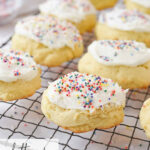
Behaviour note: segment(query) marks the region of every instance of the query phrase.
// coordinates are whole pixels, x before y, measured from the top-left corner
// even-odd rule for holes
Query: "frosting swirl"
[[[130,0],[141,5],[147,8],[150,8],[150,1],[148,0]]]
[[[21,51],[5,50],[1,50],[0,48],[0,81],[8,82],[12,82],[15,81],[19,79],[28,80],[26,81],[31,80],[37,75],[38,71],[38,67],[37,67],[35,62],[34,61],[29,55],[28,53],[20,52]]]
[[[48,0],[48,1],[40,5],[39,8],[42,14],[51,15],[57,16],[58,17],[62,19],[69,20],[73,22],[79,22],[85,18],[86,16],[87,15],[92,14],[96,14],[96,11],[93,5],[87,0]]]
[[[109,66],[118,65],[133,66],[137,66],[145,63],[150,60],[150,49],[146,47],[144,43],[136,42],[137,41],[119,40],[102,40],[98,41],[94,41],[88,48],[88,52],[94,57],[96,61],[105,65],[111,65]]]
[[[64,47],[65,46],[71,47],[73,50],[75,44],[79,43],[79,46],[83,45],[82,44],[82,38],[75,26],[74,26],[66,21],[64,21],[60,20],[55,17],[51,16],[44,16],[39,15],[35,16],[31,16],[24,19],[18,22],[15,28],[15,33],[25,36],[43,44],[43,45],[47,46],[51,49],[55,49]]]
[[[94,109],[102,108],[104,104],[105,105],[110,104],[121,105],[125,105],[126,94],[127,90],[122,90],[120,86],[116,83],[115,83],[110,79],[101,78],[101,77],[93,75],[89,75],[76,72],[73,72],[68,74],[63,77],[61,77],[55,81],[51,83],[50,84],[48,88],[47,96],[51,102],[63,108],[68,109],[76,109],[94,111]]]
[[[114,9],[114,10],[107,12],[102,13],[99,17],[99,22],[107,25],[113,28],[115,28],[126,31],[130,31],[143,32],[150,32],[150,16],[141,12],[134,10],[118,9]]]

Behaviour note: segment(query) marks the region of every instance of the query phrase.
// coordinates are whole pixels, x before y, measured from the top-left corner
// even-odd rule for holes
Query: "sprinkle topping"
[[[49,15],[53,15],[58,17],[59,18],[67,20],[74,22],[79,22],[85,18],[86,16],[87,15],[92,14],[96,14],[96,11],[93,5],[87,0],[48,0],[48,1],[39,6],[39,8],[42,14]]]
[[[116,84],[111,80],[109,79],[105,79],[98,76],[92,75],[82,74],[77,72],[73,72],[68,74],[63,77],[59,78],[59,79],[52,83],[50,85],[48,89],[48,96],[50,101],[60,106],[61,107],[69,109],[80,109],[91,110],[96,109],[100,107],[102,108],[104,104],[113,103],[119,105],[124,105],[125,99],[125,95],[126,91],[124,91]],[[118,99],[118,96],[122,97],[120,98],[122,99]]]
[[[91,44],[88,48],[88,52],[95,58],[97,62],[107,65],[119,65],[132,66],[136,66],[144,63],[150,60],[150,49],[146,47],[144,43],[136,42],[137,41],[119,40],[99,40],[101,41],[96,41]]]
[[[106,24],[111,27],[116,28],[122,30],[128,31],[145,32],[150,32],[150,16],[141,12],[134,10],[119,9],[115,9],[109,12],[106,12],[99,16],[99,22]]]
[[[72,25],[72,24],[65,21],[60,20],[52,16],[44,16],[38,15],[36,16],[32,16],[28,17],[17,23],[15,30],[16,34],[22,35],[32,39],[43,44],[43,45],[47,46],[51,49],[55,49],[64,47],[65,46],[71,47],[73,50],[76,43],[79,47],[82,46],[82,38],[75,26]]]
[[[28,53],[26,53],[19,51],[9,50],[11,51],[5,50],[0,50],[0,80],[2,81],[9,82],[16,81],[18,79],[22,79],[31,80],[37,73],[37,67],[35,63],[31,57],[30,57]]]

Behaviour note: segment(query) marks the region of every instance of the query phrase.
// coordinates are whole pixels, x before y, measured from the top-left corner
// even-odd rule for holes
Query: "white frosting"
[[[150,32],[150,15],[145,14],[141,12],[134,10],[118,9],[114,9],[114,10],[107,12],[102,13],[99,17],[99,22],[108,25],[110,27],[126,31],[130,31],[143,32]]]
[[[147,8],[150,8],[150,0],[130,0],[141,5]]]
[[[88,48],[88,52],[94,57],[96,61],[103,64],[112,66],[113,65],[118,65],[133,66],[137,66],[145,63],[148,61],[150,61],[150,49],[146,47],[144,43],[140,43],[135,41],[119,40],[120,41],[110,40],[102,40],[100,41],[94,41]]]
[[[72,25],[72,24],[65,21],[63,21],[51,16],[43,16],[40,15],[36,16],[31,16],[26,18],[21,21],[18,22],[15,28],[15,33],[21,35],[25,36],[43,44],[43,45],[47,46],[51,49],[57,49],[61,48],[65,46],[72,47],[70,48],[74,49],[75,44],[79,43],[79,46],[81,46],[82,42],[82,38],[75,26]]]
[[[50,84],[48,88],[47,96],[50,101],[51,102],[63,108],[68,109],[90,110],[90,112],[94,111],[96,109],[103,108],[104,105],[111,104],[119,106],[123,105],[124,107],[126,98],[126,92],[129,90],[122,90],[120,86],[116,83],[115,83],[110,79],[108,79],[102,78],[98,76],[82,74],[77,72],[72,72],[57,80],[51,83]]]
[[[79,22],[83,20],[86,16],[87,15],[92,14],[96,14],[96,11],[93,5],[87,0],[48,0],[48,1],[40,5],[39,8],[42,14],[51,15],[57,16],[58,17],[62,19],[69,20],[73,22]]]
[[[12,82],[17,80],[20,79],[27,80],[27,81],[31,80],[35,77],[37,76],[38,72],[38,67],[37,67],[35,62],[34,61],[29,55],[30,54],[18,51],[14,51],[2,50],[0,48],[0,81],[8,82]]]

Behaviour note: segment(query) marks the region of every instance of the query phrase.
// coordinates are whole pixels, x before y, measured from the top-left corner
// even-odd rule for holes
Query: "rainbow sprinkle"
[[[22,55],[25,57],[29,58],[30,57],[28,53],[24,53],[19,51],[9,50],[11,51],[1,50],[0,51],[0,63],[2,64],[6,64],[8,69],[11,68],[13,68],[13,74],[14,76],[18,76],[22,75],[20,71],[21,70],[15,70],[16,67],[13,66],[23,67],[27,64],[25,62],[23,58],[22,60]],[[32,65],[34,66],[30,66],[30,68],[33,68],[31,69],[36,70],[36,66]]]
[[[126,11],[124,11],[121,15],[120,13],[119,17],[122,21],[123,22],[131,22],[137,19],[140,19],[144,21],[145,22],[149,21],[146,16],[144,16],[141,12],[134,10],[129,10],[131,11],[128,10]]]
[[[98,76],[94,75],[82,74],[77,72],[73,72],[59,78],[55,84],[53,84],[55,95],[65,93],[66,96],[68,97],[72,97],[72,92],[74,92],[78,94],[74,95],[76,100],[77,100],[77,103],[82,105],[84,108],[88,108],[94,109],[94,104],[93,106],[94,100],[93,102],[95,94],[98,93],[103,92],[109,95],[108,102],[112,100],[112,97],[114,97],[116,93],[115,87],[115,83],[109,79],[109,83],[107,79],[104,79]],[[99,106],[100,107],[102,107],[102,99],[99,98],[98,100]],[[113,87],[111,91],[107,88],[111,85]],[[82,101],[80,101],[80,99],[85,99]]]
[[[100,22],[105,23],[109,21],[107,20],[112,20],[112,21],[114,20],[115,22],[115,16],[117,15],[118,22],[119,21],[123,23],[131,23],[139,20],[143,22],[144,23],[150,22],[150,20],[149,16],[143,13],[136,10],[131,10],[121,9],[117,10],[119,9],[115,10],[111,11],[113,12],[109,12],[103,13],[101,14],[99,20],[100,18]],[[114,17],[113,14],[113,13],[115,13]],[[109,16],[110,15],[112,16]]]
[[[55,17],[51,16],[44,16],[39,15],[35,16],[31,16],[24,19],[17,23],[16,27],[15,28],[15,32],[18,34],[23,35],[34,40],[43,44],[51,48],[60,48],[64,46],[68,46],[72,48],[74,48],[74,45],[78,43],[79,43],[78,46],[81,47],[82,45],[82,38],[75,26],[74,26],[70,23],[69,22],[60,20]],[[21,28],[21,32],[20,30]]]
[[[117,52],[122,51],[127,51],[131,49],[132,49],[136,52],[139,52],[140,50],[140,48],[136,46],[135,45],[135,41],[119,40],[100,40],[99,42],[100,46],[104,47],[108,47],[113,49],[114,53],[114,55],[110,57],[102,55],[99,56],[99,58],[107,62],[112,61],[114,61],[112,60],[116,58],[114,57],[116,57],[120,54]],[[134,53],[132,52],[129,53],[131,54],[129,55],[134,56]]]

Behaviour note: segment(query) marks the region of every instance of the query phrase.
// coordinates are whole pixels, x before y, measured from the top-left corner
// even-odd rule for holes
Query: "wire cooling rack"
[[[125,115],[124,122],[118,126],[107,130],[101,130],[97,129],[86,133],[76,134],[62,128],[47,120],[42,113],[40,107],[42,94],[44,90],[48,87],[48,82],[51,82],[57,79],[58,77],[73,71],[77,70],[77,64],[79,59],[75,59],[62,65],[58,67],[50,68],[41,66],[42,70],[42,88],[37,91],[33,96],[26,99],[10,102],[4,102],[0,101],[0,138],[7,139],[34,139],[49,138],[47,139],[57,138],[59,141],[59,148],[65,150],[116,150],[120,149],[141,150],[150,150],[150,141],[146,137],[144,131],[140,127],[139,118],[138,116],[144,100],[150,97],[150,88],[143,90],[130,90],[127,95],[127,98],[125,110]],[[93,33],[86,33],[83,37],[84,39],[85,51],[87,47],[95,38]],[[11,40],[11,36],[8,40],[3,43],[0,47],[9,47]]]

